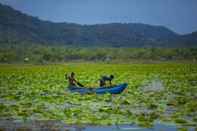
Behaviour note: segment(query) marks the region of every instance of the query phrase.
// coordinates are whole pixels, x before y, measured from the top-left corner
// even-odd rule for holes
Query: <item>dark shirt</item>
[[[103,76],[102,75],[101,80],[106,81],[112,81],[113,78],[107,76]]]
[[[110,85],[113,78],[106,76],[102,76],[100,80],[100,86],[105,86],[107,84],[104,82],[109,81],[110,83]]]

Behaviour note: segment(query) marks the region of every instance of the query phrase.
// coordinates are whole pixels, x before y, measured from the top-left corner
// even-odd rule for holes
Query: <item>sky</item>
[[[47,20],[55,22],[68,22],[82,24],[91,24],[114,23],[120,22],[123,23],[141,23],[155,25],[161,25],[167,27],[172,30],[176,32],[181,34],[185,34],[190,33],[197,30],[197,0],[0,0],[0,3],[12,6],[12,7],[25,13],[30,15],[35,16],[43,20]]]

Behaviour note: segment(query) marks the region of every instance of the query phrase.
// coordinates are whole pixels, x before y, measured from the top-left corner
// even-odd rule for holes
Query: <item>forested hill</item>
[[[182,36],[172,31],[165,27],[161,26],[154,26],[145,24],[133,23],[129,23],[125,24],[121,23],[101,24],[91,25],[83,25],[68,23],[55,23],[41,20],[35,17],[29,16],[13,9],[11,7],[0,4],[0,43],[27,43],[29,42],[34,43],[54,45],[63,45],[88,47],[92,46],[105,47],[197,47],[197,33],[194,33]]]

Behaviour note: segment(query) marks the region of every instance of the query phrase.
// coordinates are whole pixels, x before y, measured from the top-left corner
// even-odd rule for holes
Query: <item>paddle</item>
[[[78,81],[77,84],[78,85],[81,87],[83,87],[85,86],[80,83]]]

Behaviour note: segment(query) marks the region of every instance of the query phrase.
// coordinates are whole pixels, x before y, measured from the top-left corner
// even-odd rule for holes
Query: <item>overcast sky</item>
[[[178,33],[184,34],[185,33],[189,33],[197,30],[197,0],[0,0],[0,3],[6,4],[11,6],[14,8],[30,15],[39,17],[40,19],[53,21],[54,22],[69,22],[83,24],[89,24],[110,23],[114,22],[129,23],[142,23],[156,25],[161,25],[165,26]]]

